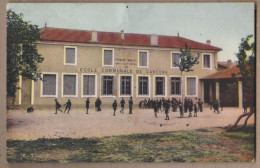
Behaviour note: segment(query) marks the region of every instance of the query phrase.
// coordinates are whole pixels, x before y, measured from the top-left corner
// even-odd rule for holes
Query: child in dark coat
[[[112,105],[114,112],[113,116],[115,116],[115,113],[117,109],[117,101],[115,99]]]

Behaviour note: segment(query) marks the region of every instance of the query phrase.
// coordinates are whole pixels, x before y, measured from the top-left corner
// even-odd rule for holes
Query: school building
[[[181,98],[181,81],[184,81],[184,96],[191,98],[200,98],[204,101],[214,100],[219,94],[217,81],[210,82],[204,78],[214,74],[218,71],[218,53],[222,49],[211,45],[209,39],[205,44],[181,37],[177,36],[170,36],[139,34],[124,33],[123,31],[118,33],[76,30],[44,27],[42,31],[41,39],[38,43],[38,51],[44,58],[43,63],[39,64],[39,72],[42,76],[42,80],[34,81],[21,77],[18,84],[21,89],[19,89],[16,96],[18,105],[31,106],[49,106],[53,107],[55,97],[62,103],[66,103],[67,99],[71,99],[73,106],[80,106],[84,107],[86,98],[90,98],[92,106],[96,98],[100,97],[103,103],[111,105],[114,99],[120,100],[123,96],[128,101],[129,97],[133,97],[134,104],[138,104],[141,100],[145,99],[169,98],[173,97],[179,99]],[[182,79],[179,68],[175,65],[179,63],[180,48],[185,48],[185,43],[189,46],[193,55],[200,55],[199,64],[193,66],[194,71],[188,72],[184,72]]]

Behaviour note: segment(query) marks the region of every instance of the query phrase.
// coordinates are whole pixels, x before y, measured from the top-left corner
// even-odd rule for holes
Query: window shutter
[[[112,56],[113,52],[112,50],[104,50],[104,65],[112,65],[112,64],[113,54]]]
[[[196,95],[196,78],[187,78],[187,95]]]
[[[46,95],[56,95],[56,75],[54,74],[43,74],[43,93],[41,94]]]
[[[204,67],[206,68],[210,68],[210,55],[204,55],[204,59],[203,57],[204,61],[203,59],[204,63]]]
[[[66,63],[71,64],[75,64],[75,48],[66,48]]]
[[[139,66],[147,66],[147,52],[139,52]]]
[[[76,95],[76,75],[64,75],[63,88],[63,94],[66,95]]]
[[[83,78],[83,95],[94,95],[95,93],[95,76],[93,75],[84,75]]]
[[[178,53],[172,53],[172,67],[177,67],[177,65],[175,65],[175,63],[178,64],[180,63],[180,59],[179,61],[180,57],[180,54]]]

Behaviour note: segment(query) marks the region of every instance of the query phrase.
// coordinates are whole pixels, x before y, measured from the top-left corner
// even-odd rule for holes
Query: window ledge
[[[171,95],[168,97],[183,97],[180,95]]]
[[[96,98],[98,96],[96,95],[83,95],[82,98]]]
[[[41,95],[41,98],[51,98],[49,97],[53,98],[57,98],[59,96],[55,95]]]
[[[211,66],[210,68],[207,68],[203,67],[203,69],[210,70],[212,70]]]
[[[138,95],[137,99],[138,98],[149,98],[151,96],[149,95]]]
[[[75,66],[77,66],[77,64],[71,64],[73,63],[69,64],[71,63],[66,63],[63,65]]]
[[[63,97],[70,98],[70,97],[73,98],[77,98],[79,96],[75,95],[64,95],[61,97],[65,98]]]
[[[114,65],[103,65],[103,67],[114,67]]]
[[[104,98],[115,98],[117,96],[111,95],[102,95],[99,97]]]
[[[166,95],[156,95],[153,97],[166,97]]]
[[[138,68],[150,68],[147,66],[138,66]]]

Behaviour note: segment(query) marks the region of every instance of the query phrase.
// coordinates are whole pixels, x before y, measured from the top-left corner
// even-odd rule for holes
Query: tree
[[[247,102],[250,108],[250,109],[249,113],[246,113],[239,116],[233,125],[231,125],[227,126],[227,130],[231,130],[235,128],[238,124],[242,118],[246,117],[245,120],[243,127],[244,126],[248,125],[247,124],[248,119],[254,114],[256,110],[255,105],[255,43],[253,39],[253,35],[249,35],[245,38],[242,38],[239,47],[239,51],[236,55],[238,59],[238,64],[237,66],[239,70],[239,74],[241,77],[243,89],[243,95]]]
[[[41,32],[37,25],[32,25],[28,22],[23,20],[23,14],[17,14],[11,10],[8,10],[7,13],[7,98],[13,98],[13,102],[14,102],[16,90],[22,88],[17,88],[17,83],[19,80],[19,74],[29,79],[36,80],[39,78],[38,71],[38,66],[37,64],[42,62],[43,58],[38,53],[36,42],[40,39]]]
[[[181,89],[182,103],[183,105],[183,82],[182,78],[183,72],[188,72],[193,71],[192,67],[196,64],[197,64],[200,62],[198,61],[199,57],[199,53],[197,56],[193,56],[190,52],[191,48],[190,49],[186,43],[185,45],[185,49],[180,48],[180,63],[178,64],[174,62],[175,65],[178,66],[181,72]]]

